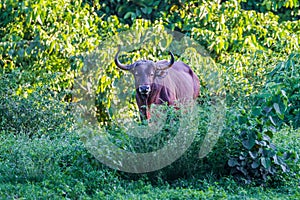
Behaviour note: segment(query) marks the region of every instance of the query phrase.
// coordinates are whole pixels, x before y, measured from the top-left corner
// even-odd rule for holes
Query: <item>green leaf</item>
[[[247,139],[242,141],[243,146],[249,150],[255,145],[255,140],[253,139]]]
[[[247,176],[248,174],[247,168],[246,170],[244,167],[237,167],[238,170],[244,174],[244,176]]]
[[[261,115],[261,108],[259,106],[255,106],[252,110],[252,114],[255,116],[257,116]]]
[[[279,157],[277,156],[279,155],[274,155],[273,158],[275,164],[280,165],[283,163],[282,159]]]
[[[267,138],[272,138],[273,136],[273,132],[269,130],[268,130],[263,133],[269,137]],[[264,136],[263,137],[264,139]],[[269,141],[269,140],[268,139],[268,141]]]
[[[276,125],[276,124],[273,119],[272,116],[269,116],[269,118],[271,122],[275,127]]]
[[[288,170],[286,165],[284,164],[279,165],[281,166],[283,172],[287,172]]]
[[[251,165],[252,168],[255,169],[259,167],[260,165],[259,161],[253,161],[253,163]]]
[[[143,7],[145,8],[141,8],[142,12],[145,14],[151,14],[152,10],[152,8],[148,7]]]
[[[236,160],[238,159],[232,158],[231,157],[228,161],[228,165],[231,167],[238,166],[239,164],[240,163]]]
[[[49,54],[52,52],[55,46],[55,43],[57,42],[53,41],[52,41],[50,45],[49,52]]]
[[[286,94],[285,90],[281,90],[281,93],[287,100],[288,98]]]
[[[255,143],[261,146],[267,146],[267,143],[264,141],[260,141],[256,140]]]
[[[270,139],[269,135],[265,134],[264,136],[263,134],[263,140],[268,141],[270,141],[271,137]]]
[[[153,4],[153,6],[158,6],[160,2],[161,1],[155,1]]]
[[[36,19],[39,24],[42,25],[43,25],[43,23],[40,17],[40,15],[38,15]]]
[[[274,103],[273,106],[277,114],[281,114],[281,113],[278,103]]]
[[[262,157],[261,159],[261,163],[264,168],[269,169],[271,165],[271,161],[270,158],[266,157]]]
[[[258,153],[256,152],[249,151],[249,154],[252,159],[256,159],[258,155]]]
[[[130,17],[130,15],[132,19],[133,18],[135,17],[135,13],[131,12],[127,12],[124,16],[124,19],[126,19]]]

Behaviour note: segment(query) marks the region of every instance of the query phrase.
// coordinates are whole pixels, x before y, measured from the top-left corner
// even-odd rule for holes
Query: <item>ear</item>
[[[155,76],[158,78],[163,78],[167,76],[168,72],[167,70],[156,70],[155,72]]]

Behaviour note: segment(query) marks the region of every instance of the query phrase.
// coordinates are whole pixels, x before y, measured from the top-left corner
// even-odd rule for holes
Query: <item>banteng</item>
[[[162,61],[155,62],[148,60],[140,60],[132,64],[126,65],[120,63],[118,56],[120,52],[120,47],[115,57],[115,63],[120,69],[130,71],[133,75],[135,80],[136,94],[136,99],[139,109],[142,120],[150,118],[150,110],[151,104],[162,104],[166,103],[169,105],[174,105],[178,102],[185,102],[197,98],[199,94],[200,86],[199,80],[197,76],[188,65],[182,62],[174,62],[174,56],[171,51],[170,54],[171,58],[169,62],[164,60]]]

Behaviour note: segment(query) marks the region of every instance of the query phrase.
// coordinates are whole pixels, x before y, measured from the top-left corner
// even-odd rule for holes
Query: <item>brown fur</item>
[[[141,118],[144,119],[144,118],[149,119],[150,117],[150,110],[151,104],[161,104],[166,103],[169,105],[175,105],[175,101],[184,102],[192,99],[196,99],[198,97],[200,90],[200,85],[199,80],[197,76],[192,70],[189,66],[182,62],[175,62],[172,67],[166,70],[157,70],[155,66],[160,65],[167,65],[169,61],[160,61],[156,63],[149,61],[138,61],[130,71],[135,77],[135,85],[137,89],[136,98],[139,109],[141,114]],[[141,85],[150,85],[151,89],[150,93],[146,96],[139,93],[138,88]]]

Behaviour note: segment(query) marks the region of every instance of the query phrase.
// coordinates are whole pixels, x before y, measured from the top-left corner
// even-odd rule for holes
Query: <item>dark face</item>
[[[155,63],[151,61],[140,61],[135,63],[135,67],[133,67],[130,71],[134,76],[135,82],[135,86],[137,90],[138,93],[143,96],[148,96],[151,91],[151,85],[154,81],[156,71],[155,68]]]
[[[151,86],[154,81],[155,77],[162,77],[163,74],[167,74],[163,72],[172,66],[174,62],[174,55],[170,52],[169,52],[171,57],[170,62],[165,61],[167,62],[163,63],[161,62],[156,64],[152,61],[146,60],[141,60],[136,62],[132,64],[126,65],[123,64],[119,62],[118,56],[120,52],[120,47],[119,45],[117,54],[115,55],[115,59],[114,59],[116,66],[123,70],[127,70],[131,72],[134,76],[135,80],[135,86],[139,94],[145,97],[149,95],[151,91]]]

